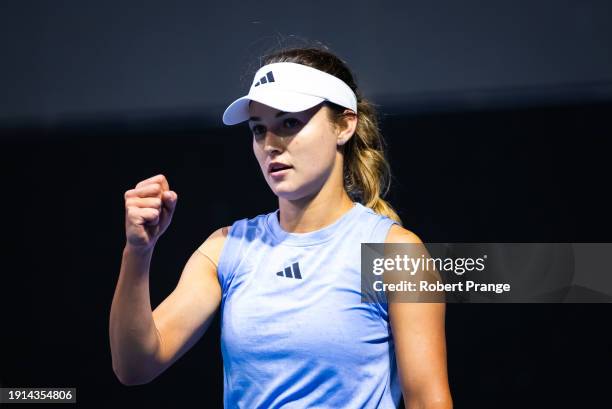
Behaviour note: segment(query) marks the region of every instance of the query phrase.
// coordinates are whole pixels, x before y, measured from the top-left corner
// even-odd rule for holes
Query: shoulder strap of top
[[[370,243],[383,243],[385,242],[390,229],[393,224],[400,224],[392,219],[381,215],[372,211],[372,214],[376,215],[376,220],[368,241]],[[375,292],[373,295],[376,301],[372,303],[379,316],[383,319],[387,326],[389,326],[388,306],[386,297],[384,293]]]
[[[259,215],[250,219],[246,218],[235,221],[230,228],[218,261],[217,274],[224,295],[233,278],[233,275],[243,258],[242,256],[248,248],[254,241],[261,240],[261,236],[265,230],[263,226],[267,215]]]
[[[379,216],[379,220],[375,224],[369,239],[371,243],[384,243],[390,229],[393,224],[399,224],[398,222],[385,216]]]
[[[223,295],[226,291],[227,287],[231,281],[231,277],[230,276],[234,270],[239,258],[238,256],[243,244],[243,238],[247,229],[248,219],[244,218],[236,221],[231,225],[218,261],[217,273]]]

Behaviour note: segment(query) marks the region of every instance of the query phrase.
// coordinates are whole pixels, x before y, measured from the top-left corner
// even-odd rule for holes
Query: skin
[[[395,343],[396,359],[405,404],[406,408],[436,408],[445,409],[452,408],[452,400],[448,381],[446,355],[445,322],[445,303],[420,303],[390,302],[388,307],[390,320]],[[419,237],[410,231],[393,224],[386,239],[385,243],[422,243]]]
[[[148,272],[153,246],[171,219],[177,198],[163,175],[157,175],[139,183],[136,188],[126,192],[126,229],[128,240],[124,251],[120,276],[111,311],[111,347],[114,371],[122,383],[132,385],[150,382],[184,354],[205,332],[219,307],[222,293],[217,276],[217,264],[229,227],[218,228],[194,253],[186,263],[176,289],[151,313],[148,295]],[[343,185],[343,162],[342,147],[354,134],[358,119],[350,110],[346,110],[342,126],[336,126],[330,121],[328,107],[320,105],[299,113],[285,113],[253,101],[249,107],[250,119],[248,123],[253,135],[253,151],[267,183],[278,198],[281,226],[285,231],[299,233],[317,230],[334,222],[354,206]],[[389,303],[389,311],[403,396],[407,408],[452,408],[452,403],[447,378],[444,324],[444,304]],[[399,226],[393,224],[385,242],[404,243],[422,243],[417,235]],[[267,172],[270,161],[279,161],[293,167],[281,177],[274,177]],[[140,328],[136,335],[135,326]]]
[[[346,129],[336,129],[329,120],[327,106],[318,105],[306,111],[295,113],[286,113],[253,101],[250,106],[250,114],[249,127],[253,134],[253,150],[267,183],[279,200],[280,224],[285,231],[302,232],[314,231],[330,224],[353,207],[353,203],[344,188],[342,171],[343,161],[339,147],[346,143],[354,132],[357,120],[355,115],[348,115],[352,112],[347,110]],[[268,164],[272,161],[278,161],[293,166],[282,179],[275,179],[268,172]],[[330,208],[329,203],[336,204]]]

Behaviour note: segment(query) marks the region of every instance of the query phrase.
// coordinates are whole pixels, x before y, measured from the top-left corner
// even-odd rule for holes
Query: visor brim
[[[250,101],[255,101],[281,111],[288,112],[300,112],[311,108],[326,100],[320,97],[293,92],[292,91],[267,89],[260,92],[255,92],[237,99],[228,106],[223,115],[223,123],[226,125],[234,125],[248,120],[250,116],[249,111],[249,105]]]

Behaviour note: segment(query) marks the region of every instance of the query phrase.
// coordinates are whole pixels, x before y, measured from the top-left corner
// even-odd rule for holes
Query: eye
[[[283,121],[283,125],[287,128],[291,129],[296,127],[299,126],[300,122],[298,119],[294,118],[287,118]]]
[[[265,134],[266,128],[262,125],[254,125],[251,130],[254,136],[260,136],[263,134]]]

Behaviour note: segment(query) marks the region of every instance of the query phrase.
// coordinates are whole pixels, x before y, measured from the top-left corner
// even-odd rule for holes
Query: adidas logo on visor
[[[270,71],[265,75],[267,76],[262,77],[255,85],[254,83],[254,87],[256,87],[262,84],[264,84],[270,82],[275,82],[275,80],[272,71]]]
[[[284,269],[284,271],[277,272],[276,275],[279,276],[284,277],[282,276],[289,278],[302,279],[302,277],[300,271],[298,262],[294,262],[292,266],[289,266]]]

